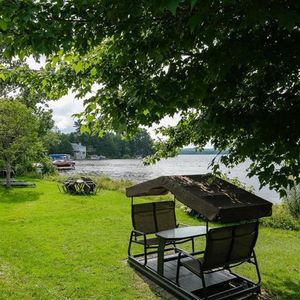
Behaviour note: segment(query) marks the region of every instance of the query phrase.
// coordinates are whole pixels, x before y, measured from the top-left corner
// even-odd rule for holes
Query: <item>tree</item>
[[[36,118],[33,114],[32,111],[23,104],[17,101],[13,101],[2,99],[0,99],[0,160],[4,163],[6,174],[6,186],[11,188],[11,171],[13,166],[23,161],[32,161],[39,156],[43,152],[43,148],[38,139],[38,123]]]
[[[52,153],[68,154],[72,155],[73,153],[73,148],[71,144],[72,141],[69,140],[69,135],[67,134],[62,133],[58,131],[59,132],[54,132],[52,131],[51,133],[53,136],[49,145],[47,149],[49,154]]]
[[[181,119],[176,127],[160,129],[169,138],[164,142],[159,143],[154,159],[175,154],[178,148],[191,143],[201,148],[209,141],[219,150],[229,149],[229,154],[221,159],[228,166],[251,159],[252,163],[248,171],[249,175],[258,175],[262,185],[268,184],[278,189],[300,181],[300,130],[298,121],[300,110],[299,87],[300,1],[238,1],[184,0],[156,1],[104,1],[58,1],[52,2],[22,1],[12,2],[2,0],[0,26],[6,55],[44,54],[48,56],[48,64],[42,86],[47,93],[65,93],[69,87],[77,91],[79,97],[86,96],[86,107],[82,122],[84,130],[88,127],[94,132],[114,130],[129,134],[136,133],[139,125],[149,126],[165,117],[180,113]],[[90,97],[89,91],[98,83],[98,91]],[[40,88],[40,83],[33,83],[36,89]]]
[[[0,78],[0,98],[3,98],[13,100],[17,100],[23,103],[28,107],[32,109],[39,121],[39,125],[38,134],[44,145],[47,146],[49,139],[53,135],[50,131],[54,126],[53,111],[48,108],[46,101],[47,95],[38,89],[34,89],[28,82],[28,78],[35,78],[37,81],[39,77],[39,71],[31,69],[23,59],[9,59],[3,55],[4,48],[0,46],[0,69],[4,72]]]
[[[128,142],[130,150],[131,156],[134,157],[138,156],[145,157],[154,154],[153,147],[153,141],[150,136],[146,129],[140,129],[138,133],[130,140]]]

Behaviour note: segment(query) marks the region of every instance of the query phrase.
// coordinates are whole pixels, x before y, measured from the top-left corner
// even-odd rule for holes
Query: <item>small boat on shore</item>
[[[52,158],[53,162],[53,164],[59,171],[66,170],[74,170],[75,168],[75,161],[71,160],[71,158],[69,154],[50,154],[49,157]]]
[[[90,159],[93,160],[103,160],[107,159],[105,156],[101,155],[90,155]]]

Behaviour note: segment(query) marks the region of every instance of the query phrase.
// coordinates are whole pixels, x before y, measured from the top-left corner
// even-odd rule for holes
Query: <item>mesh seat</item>
[[[175,205],[175,201],[162,201],[160,202],[155,202],[136,204],[132,204],[132,209],[131,213],[133,229],[131,235],[129,243],[128,251],[128,255],[131,256],[130,249],[131,251],[131,243],[133,242],[139,244],[144,245],[144,257],[145,265],[147,262],[147,248],[158,248],[159,239],[155,237],[150,239],[147,235],[154,234],[158,232],[178,227],[176,222]],[[170,241],[165,244],[175,246],[175,242]],[[185,241],[192,241],[192,247],[194,247],[193,239],[189,239]]]
[[[188,259],[181,263],[181,264],[192,272],[198,274],[200,274],[201,270],[200,265],[198,261],[203,262],[203,258],[201,258],[197,260],[193,259]]]
[[[244,261],[250,259],[252,253],[257,239],[258,231],[258,222],[232,226],[228,227],[211,229],[208,233],[207,240],[207,244],[202,264],[203,270],[208,270],[221,267],[232,264]]]
[[[179,285],[179,275],[180,267],[183,266],[195,274],[202,278],[203,289],[206,289],[204,274],[204,272],[214,272],[221,269],[226,269],[230,270],[230,268],[245,262],[253,263],[256,267],[257,275],[259,280],[257,285],[260,285],[260,276],[254,249],[258,234],[258,223],[256,222],[251,223],[226,227],[220,228],[215,228],[208,231],[206,245],[203,257],[197,258],[183,252],[179,253],[176,280]],[[184,253],[185,258],[181,259]]]

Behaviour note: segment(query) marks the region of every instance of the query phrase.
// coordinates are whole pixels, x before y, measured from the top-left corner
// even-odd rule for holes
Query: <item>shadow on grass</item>
[[[290,280],[281,277],[274,274],[272,276],[272,281],[269,281],[268,284],[272,284],[272,288],[270,288],[271,293],[276,296],[276,299],[287,300],[300,300],[300,282],[293,281],[292,279]]]
[[[161,299],[166,300],[176,300],[177,298],[164,289],[154,282],[141,273],[137,270],[133,268],[134,272],[141,278],[150,289],[153,293]]]
[[[0,188],[0,203],[10,203],[12,204],[25,202],[32,201],[37,201],[41,197],[42,193],[36,191],[31,189],[32,188],[21,188],[23,189],[18,188],[14,188],[8,189],[4,188]]]

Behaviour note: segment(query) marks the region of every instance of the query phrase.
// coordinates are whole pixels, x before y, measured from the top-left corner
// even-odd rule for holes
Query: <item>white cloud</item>
[[[72,115],[83,111],[84,109],[83,104],[83,100],[79,99],[75,99],[75,95],[73,93],[69,92],[67,95],[58,100],[54,101],[48,101],[49,109],[50,107],[53,111],[53,118],[55,122],[55,124],[62,132],[67,133],[71,132],[75,130],[74,125],[74,117],[72,117]]]
[[[33,56],[29,56],[26,60],[26,62],[29,66],[31,69],[38,70],[44,67],[46,62],[46,57],[44,56],[40,56],[39,61],[36,60]]]
[[[175,114],[173,117],[167,116],[162,119],[159,123],[155,123],[150,127],[145,127],[149,132],[152,138],[155,139],[159,139],[157,138],[164,139],[163,136],[159,135],[155,132],[155,130],[162,126],[166,127],[170,126],[174,126],[178,123],[180,119],[180,115],[179,114]]]

